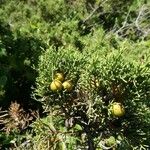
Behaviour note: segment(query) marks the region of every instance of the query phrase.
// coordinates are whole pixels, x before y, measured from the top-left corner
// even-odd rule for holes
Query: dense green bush
[[[0,1],[0,102],[0,106],[7,110],[11,101],[16,101],[22,105],[25,111],[21,107],[17,109],[14,116],[10,114],[16,109],[10,106],[8,113],[9,115],[5,115],[3,111],[0,112],[0,124],[4,123],[0,128],[8,130],[7,120],[11,120],[9,124],[17,124],[17,118],[22,118],[28,116],[21,121],[30,122],[28,114],[24,114],[27,110],[31,116],[35,113],[28,109],[40,109],[42,104],[46,117],[40,118],[41,112],[33,116],[38,119],[32,125],[28,125],[22,129],[16,125],[17,132],[13,130],[6,134],[3,132],[0,136],[3,142],[0,147],[4,148],[9,146],[13,149],[66,149],[70,150],[79,149],[105,149],[105,141],[110,146],[112,144],[114,149],[148,149],[150,138],[150,133],[148,129],[150,128],[150,113],[149,109],[150,85],[150,63],[149,54],[150,50],[149,31],[149,1],[141,0],[129,0],[125,1],[113,0],[57,0],[53,1],[43,0],[24,0],[20,1],[16,0]],[[55,73],[62,72],[66,80],[74,86],[69,92],[64,89],[57,92],[51,90],[51,84],[55,79]],[[125,109],[125,115],[121,117],[117,117],[113,116],[111,109],[114,102],[121,103]]]
[[[109,42],[109,36],[104,36],[103,38],[99,38],[99,32],[96,31],[89,39],[93,38],[94,44],[87,40],[87,44],[81,52],[70,47],[70,49],[60,48],[57,50],[49,48],[41,55],[39,63],[39,76],[37,79],[37,84],[36,95],[41,97],[41,101],[44,105],[45,111],[56,109],[64,114],[64,123],[68,118],[74,120],[73,125],[77,124],[81,126],[84,133],[86,133],[88,143],[90,148],[97,146],[92,140],[96,142],[96,140],[103,140],[108,137],[113,136],[122,142],[117,147],[121,149],[125,147],[122,143],[126,142],[127,149],[134,147],[140,148],[140,146],[149,145],[149,139],[150,135],[149,130],[150,121],[148,116],[150,116],[149,105],[149,93],[150,85],[149,74],[150,70],[149,66],[150,60],[148,54],[150,47],[143,47],[142,42],[134,44],[127,41],[125,42],[118,42],[118,48],[116,49],[111,46],[108,46]],[[72,80],[74,87],[70,94],[64,91],[56,92],[51,91],[50,86],[56,72],[62,72],[65,74],[66,80]],[[121,117],[113,117],[110,108],[111,104],[115,102],[123,103],[122,104],[125,108],[125,116]],[[141,50],[147,51],[147,55],[145,52],[141,57]],[[96,34],[98,38],[94,38]]]

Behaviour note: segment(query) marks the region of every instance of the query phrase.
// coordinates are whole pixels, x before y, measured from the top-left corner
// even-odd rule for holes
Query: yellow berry
[[[56,73],[54,77],[55,80],[58,80],[62,82],[64,81],[64,74],[62,73]]]
[[[62,84],[64,89],[69,92],[73,89],[73,85],[71,81],[66,81]]]
[[[113,103],[111,107],[111,111],[114,116],[119,117],[123,116],[125,114],[125,110],[124,106],[120,103]]]
[[[61,82],[58,80],[54,80],[50,85],[50,89],[55,92],[56,91],[60,91],[62,88],[63,87]]]

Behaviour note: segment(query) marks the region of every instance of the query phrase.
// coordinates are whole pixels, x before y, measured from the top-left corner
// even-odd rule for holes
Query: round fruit
[[[55,80],[58,80],[62,82],[64,81],[64,74],[62,73],[56,73],[54,77]]]
[[[64,89],[69,92],[73,89],[73,85],[71,81],[66,81],[62,84]]]
[[[111,111],[114,116],[120,117],[124,115],[125,113],[125,109],[121,103],[113,103],[111,107]]]
[[[107,146],[111,147],[112,146],[116,144],[116,141],[114,137],[112,136],[110,136],[107,140],[106,138],[106,142],[105,140]]]
[[[62,88],[62,83],[58,80],[54,80],[50,85],[50,89],[55,92],[56,91],[60,91]]]

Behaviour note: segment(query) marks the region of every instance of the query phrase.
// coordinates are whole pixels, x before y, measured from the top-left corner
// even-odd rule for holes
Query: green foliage
[[[10,146],[10,142],[13,138],[13,136],[5,134],[6,133],[1,132],[0,135],[0,142],[1,140],[0,146],[1,150],[3,148],[9,147]]]
[[[57,149],[63,150],[68,149],[72,150],[77,149],[76,145],[77,141],[79,143],[81,142],[77,135],[74,135],[76,134],[72,131],[74,130],[77,132],[81,131],[76,127],[73,129],[69,131],[67,129],[64,125],[61,117],[53,114],[55,116],[48,116],[45,118],[41,118],[43,119],[38,118],[31,126],[33,128],[32,132],[28,133],[25,134],[21,136],[23,138],[19,138],[19,136],[12,140],[15,144],[16,145],[14,149],[35,149],[39,150],[52,149],[52,150]],[[59,121],[59,126],[58,124]]]
[[[110,42],[105,40],[110,38],[106,36],[98,43],[94,43],[97,50],[93,50],[93,45],[88,45],[88,40],[87,43],[88,47],[85,46],[81,53],[73,48],[69,50],[61,48],[57,50],[50,48],[46,50],[40,58],[39,67],[39,76],[37,79],[37,87],[36,92],[37,96],[46,97],[41,99],[45,107],[49,107],[50,111],[52,107],[57,107],[66,115],[72,117],[76,120],[75,122],[80,124],[85,132],[87,126],[93,139],[98,138],[100,133],[102,139],[114,135],[117,139],[117,136],[122,136],[122,138],[127,140],[129,144],[129,148],[142,145],[149,145],[149,139],[150,135],[149,130],[149,119],[150,114],[149,107],[149,100],[150,78],[149,74],[150,70],[149,65],[150,62],[149,57],[146,53],[142,61],[141,59],[140,50],[145,50],[150,51],[149,47],[143,47],[142,43],[133,44],[129,42],[124,43],[120,41],[116,50],[113,46],[109,51],[107,44]],[[56,71],[63,72],[74,82],[74,90],[70,93],[58,92],[60,93],[53,93],[49,87],[50,84]],[[126,112],[124,117],[119,118],[113,117],[109,111],[110,105],[114,102],[119,102],[123,104]],[[96,84],[97,80],[99,83],[98,87],[93,87],[93,80]],[[97,49],[97,47],[102,47],[102,49]],[[73,51],[75,55],[71,55]],[[129,49],[134,46],[134,49]],[[105,44],[101,42],[105,41]],[[94,38],[95,34],[93,34]]]
[[[0,98],[0,105],[7,109],[12,100],[16,100],[27,109],[32,106],[33,109],[39,109],[38,103],[33,101],[33,97],[43,105],[44,112],[48,112],[48,116],[42,119],[38,118],[31,126],[31,132],[28,133],[26,129],[23,134],[15,133],[10,135],[10,138],[2,134],[0,135],[5,138],[7,142],[3,142],[2,147],[7,145],[14,149],[47,149],[47,148],[72,150],[77,149],[101,149],[108,146],[106,141],[112,137],[115,137],[113,148],[120,149],[139,149],[145,147],[145,150],[150,144],[150,133],[148,129],[150,128],[150,113],[149,109],[150,105],[149,101],[150,93],[150,62],[149,55],[150,51],[149,30],[149,1],[140,0],[109,0],[105,1],[101,0],[50,0],[24,0],[20,1],[16,0],[1,1],[0,4]],[[69,92],[63,89],[59,92],[55,92],[50,89],[50,85],[54,79],[54,77],[57,72],[63,73],[66,80],[72,81],[73,89]],[[115,117],[111,114],[110,107],[115,102],[121,103],[125,108],[125,115],[122,117]]]
[[[64,150],[69,148],[71,150],[75,149],[77,140],[79,140],[75,135],[66,129],[63,124],[62,120],[63,119],[59,117],[59,118],[55,116],[55,118],[53,118],[49,116],[49,117],[42,119],[36,121],[33,125],[34,130],[36,135],[34,138],[34,149],[45,149],[49,148],[54,149],[60,149]],[[58,124],[59,121],[59,126]],[[38,145],[36,144],[39,143]],[[46,147],[43,147],[44,146]]]
[[[65,74],[65,79],[68,80],[72,80],[75,85],[77,81],[79,77],[78,77],[81,72],[83,67],[85,63],[85,58],[83,58],[80,52],[73,49],[71,47],[67,49],[60,48],[59,50],[54,50],[51,46],[40,58],[40,62],[43,62],[38,64],[40,64],[39,69],[39,74],[41,74],[41,77],[40,75],[38,79],[37,77],[37,83],[38,81],[42,82],[38,84],[37,93],[41,95],[48,93],[49,93],[50,89],[50,84],[54,78],[54,76],[56,73],[57,72],[63,72],[61,73]],[[51,61],[46,61],[49,60]]]

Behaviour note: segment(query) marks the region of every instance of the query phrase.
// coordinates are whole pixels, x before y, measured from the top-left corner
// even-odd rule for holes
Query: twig
[[[118,35],[118,33],[124,34],[123,33],[123,31],[125,31],[131,28],[132,29],[135,31],[137,31],[137,33],[141,33],[143,37],[143,38],[147,36],[148,36],[148,35],[150,32],[150,28],[148,28],[149,24],[147,24],[147,26],[142,27],[142,23],[146,20],[147,20],[147,18],[150,14],[150,12],[148,8],[146,7],[148,6],[142,5],[138,12],[137,17],[130,23],[128,23],[128,19],[131,11],[129,9],[129,11],[122,26],[116,31],[115,30],[115,29],[112,31]]]
[[[144,6],[146,5],[143,5],[138,14],[138,16],[135,22],[135,25],[140,32],[142,32],[144,37],[145,37],[149,34],[150,30],[150,28],[148,29],[143,29],[145,28],[142,29],[139,25],[140,22],[142,22],[142,17],[144,17],[150,13],[150,11],[146,12],[144,12],[148,9]]]
[[[99,2],[98,6],[94,9],[93,10],[89,15],[88,17],[83,20],[83,23],[87,22],[94,14],[101,6],[102,5],[108,1],[109,0],[106,0],[101,3]]]
[[[143,15],[144,8],[144,4],[139,12],[138,16],[135,22],[135,24],[137,28],[137,29],[141,31],[140,27],[139,26],[139,18],[140,20],[142,13]]]
[[[122,27],[117,30],[116,33],[118,34],[124,27],[125,29],[125,27],[127,23],[130,12],[130,9],[126,17],[124,22],[123,23]]]

